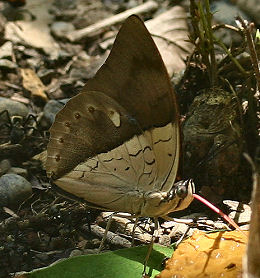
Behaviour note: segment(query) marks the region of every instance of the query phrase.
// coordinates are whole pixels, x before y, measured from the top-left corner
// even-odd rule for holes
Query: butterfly
[[[159,52],[150,34],[142,21],[138,16],[132,15],[123,24],[116,38],[110,54],[93,79],[88,80],[80,93],[70,99],[62,110],[58,113],[50,130],[50,139],[47,149],[47,157],[46,168],[47,174],[60,189],[84,200],[87,206],[107,211],[126,212],[136,217],[144,216],[156,218],[167,216],[170,212],[185,209],[193,199],[194,185],[192,180],[175,183],[179,165],[181,146],[180,138],[179,115],[176,98],[166,69]]]

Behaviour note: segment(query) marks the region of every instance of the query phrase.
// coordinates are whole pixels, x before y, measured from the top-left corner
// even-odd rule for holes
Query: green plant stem
[[[211,73],[212,86],[216,86],[217,80],[217,67],[215,57],[214,44],[214,40],[212,26],[212,15],[210,10],[209,1],[210,0],[205,0],[206,13],[207,25],[208,29],[209,47],[210,47]]]
[[[202,29],[205,32],[203,44],[205,51],[205,55],[204,53],[207,68],[210,82],[211,86],[213,87],[217,86],[217,69],[215,57],[214,44],[214,40],[212,28],[211,23],[212,19],[212,15],[210,11],[209,2],[208,0],[204,0],[204,4],[206,12],[204,12],[203,5],[200,3],[198,3],[198,7],[202,25]]]
[[[237,59],[235,59],[231,53],[227,48],[224,43],[219,40],[218,41],[215,37],[215,41],[220,47],[224,48],[223,49],[233,62],[237,67],[241,73],[245,76],[248,76],[249,74],[248,72],[244,70],[244,69],[240,64]]]
[[[208,53],[208,40],[207,42],[208,35],[208,31],[207,24],[203,9],[202,5],[199,1],[198,6],[198,7],[202,28],[198,31],[200,31],[200,39],[199,43],[202,45],[201,50],[202,58],[205,64],[207,69],[210,82],[211,86],[212,85],[211,74],[211,66]],[[205,35],[204,33],[205,31]]]
[[[247,39],[248,49],[249,47],[250,56],[256,79],[258,87],[259,90],[260,88],[260,75],[259,60],[257,56],[257,54],[252,36],[251,34],[250,25],[246,25],[245,21],[239,16],[237,18],[241,24],[244,30],[245,35]]]
[[[199,37],[200,40],[200,34],[198,24],[199,21],[197,11],[196,13],[197,9],[197,5],[194,0],[190,0],[190,7],[191,21],[194,32],[194,38],[193,36],[192,40],[195,45],[196,38]]]

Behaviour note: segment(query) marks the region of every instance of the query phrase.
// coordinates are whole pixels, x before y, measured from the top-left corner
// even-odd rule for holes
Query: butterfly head
[[[193,181],[190,179],[188,180],[179,182],[174,184],[172,188],[167,192],[160,191],[148,192],[144,195],[145,197],[145,203],[143,201],[140,215],[144,216],[155,217],[161,217],[166,215],[171,212],[182,210],[189,206],[193,199],[193,195],[195,188]]]
[[[171,190],[168,193],[168,201],[173,201],[175,205],[174,207],[174,211],[182,210],[188,207],[192,201],[193,199],[193,194],[195,191],[195,187],[194,183],[192,179],[187,179],[189,180],[181,181],[175,183]]]

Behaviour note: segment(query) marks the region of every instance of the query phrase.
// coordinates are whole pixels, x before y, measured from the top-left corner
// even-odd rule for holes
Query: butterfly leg
[[[131,247],[133,247],[134,246],[135,232],[139,218],[140,217],[136,217],[132,232],[132,238]]]
[[[8,110],[4,110],[0,112],[0,128],[5,126],[6,127],[10,129],[12,128],[12,121]],[[1,122],[4,121],[4,123]]]
[[[103,236],[99,247],[98,252],[101,252],[102,248],[103,249],[105,241],[106,241],[108,233],[109,230],[113,219],[113,217],[122,217],[124,218],[131,219],[133,218],[132,215],[128,215],[130,216],[120,213],[112,213],[109,217],[106,227],[105,231]]]
[[[152,238],[149,244],[148,249],[144,262],[144,267],[142,277],[149,277],[146,273],[146,269],[148,262],[149,259],[153,248],[154,239],[157,237],[158,237],[158,231],[159,227],[158,218],[154,218],[155,228]]]
[[[192,219],[185,219],[173,218],[166,215],[167,216],[164,216],[160,217],[167,221],[174,221],[172,222],[187,224],[187,225],[189,224],[193,224],[194,222],[194,220]]]
[[[176,247],[181,243],[188,233],[191,227],[191,224],[195,223],[193,219],[182,219],[172,218],[168,216],[163,216],[162,218],[168,221],[173,221],[177,223],[179,223],[186,224],[187,226],[186,230],[184,232],[180,238],[176,243],[175,241],[175,245]]]
[[[104,246],[105,240],[106,242],[107,234],[108,232],[112,222],[113,218],[116,214],[117,213],[114,213],[110,215],[109,218],[108,223],[107,223],[105,231],[99,247],[98,249],[98,253],[100,253]]]

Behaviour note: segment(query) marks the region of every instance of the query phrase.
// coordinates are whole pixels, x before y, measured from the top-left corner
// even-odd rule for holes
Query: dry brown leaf
[[[49,25],[52,20],[52,15],[48,12],[53,0],[45,1],[47,0],[39,0],[36,5],[34,0],[27,0],[26,8],[35,16],[35,20],[29,21],[22,20],[16,21],[9,21],[5,26],[5,39],[14,42],[23,44],[42,49],[46,54],[51,56],[53,59],[58,57],[59,50],[59,46],[52,37],[50,33]]]
[[[165,64],[169,74],[171,76],[175,73],[185,69],[186,66],[184,61],[188,55],[193,51],[193,45],[188,41],[188,34],[189,36],[187,21],[187,15],[185,11],[182,7],[178,6],[174,6],[174,7],[151,20],[145,22],[145,24],[152,36],[157,46]]]
[[[31,92],[32,99],[33,98],[35,98],[43,100],[45,102],[49,99],[45,93],[45,87],[40,79],[35,72],[31,69],[21,69],[21,73],[23,80],[23,87],[27,90]]]

